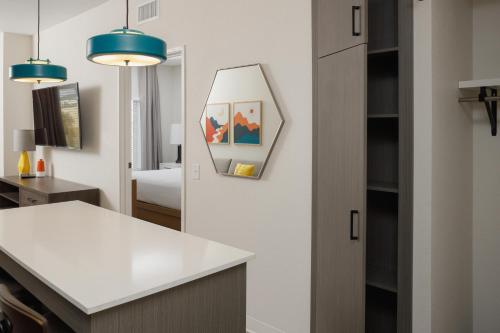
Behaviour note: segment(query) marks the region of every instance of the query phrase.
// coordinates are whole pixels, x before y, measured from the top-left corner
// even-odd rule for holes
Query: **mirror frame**
[[[271,87],[268,80],[262,65],[259,62],[254,64],[244,65],[232,67],[217,69],[216,71],[206,100],[199,120],[198,122],[203,136],[203,140],[205,143],[209,152],[212,163],[216,174],[223,176],[230,177],[245,179],[250,179],[257,180],[261,179],[264,171],[273,152],[275,146],[285,122],[285,119]],[[257,176],[244,176],[234,175],[226,173],[218,173],[214,158],[211,151],[210,146],[206,139],[206,135],[203,129],[202,122],[208,102],[214,86],[218,73],[221,71],[231,70],[236,69],[249,67],[253,67],[257,65],[264,79],[266,85],[271,95],[273,101],[275,105],[281,121],[275,133],[273,140],[266,157],[263,163],[259,173]]]

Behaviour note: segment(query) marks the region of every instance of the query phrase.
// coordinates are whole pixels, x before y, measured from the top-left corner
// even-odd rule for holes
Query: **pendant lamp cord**
[[[129,0],[126,0],[126,29],[130,28],[129,27]]]
[[[40,50],[40,0],[38,0],[38,17],[37,34],[37,60],[39,60]]]

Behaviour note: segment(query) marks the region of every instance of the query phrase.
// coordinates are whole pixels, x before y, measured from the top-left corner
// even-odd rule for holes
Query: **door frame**
[[[120,201],[120,212],[127,215],[131,215],[131,202],[132,198],[131,187],[132,174],[128,164],[131,163],[131,121],[130,116],[132,109],[131,80],[131,69],[126,67],[120,67],[119,74],[119,103],[120,107],[119,120],[119,137],[120,141],[119,152],[120,173],[119,177],[120,181],[119,189]],[[186,72],[185,45],[178,47],[167,49],[167,58],[180,58],[181,62],[181,119],[183,131],[183,143],[181,147],[182,160],[181,201],[181,231],[186,232],[186,88]]]

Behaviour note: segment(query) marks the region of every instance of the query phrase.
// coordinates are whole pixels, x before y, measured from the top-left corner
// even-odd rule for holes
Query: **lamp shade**
[[[26,151],[35,151],[36,149],[35,143],[34,132],[33,130],[19,129],[15,129],[13,132],[13,151],[19,152]]]
[[[12,65],[9,69],[9,78],[14,81],[26,83],[49,83],[66,81],[67,77],[67,71],[65,67],[51,64],[48,59],[40,59],[40,0],[37,0],[37,12],[38,10],[37,21],[38,24],[37,29],[37,59],[30,58],[23,64],[18,64]]]
[[[181,145],[182,143],[182,137],[183,132],[181,124],[173,124],[171,125],[170,134],[170,144]]]
[[[14,81],[28,83],[42,83],[61,82],[67,80],[67,71],[65,67],[51,64],[48,60],[37,60],[29,59],[26,63],[13,65],[9,68],[9,78]]]
[[[98,64],[120,66],[146,66],[155,65],[163,62],[167,59],[166,50],[166,43],[161,39],[145,34],[140,31],[125,28],[114,30],[107,34],[98,35],[90,38],[87,43],[87,59]]]

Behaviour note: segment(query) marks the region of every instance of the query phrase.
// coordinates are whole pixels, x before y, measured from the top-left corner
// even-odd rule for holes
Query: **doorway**
[[[186,229],[185,198],[185,167],[184,158],[186,149],[185,140],[185,56],[184,46],[167,50],[167,61],[154,67],[121,68],[120,73],[120,109],[125,111],[120,113],[120,186],[121,212],[147,221],[183,231]]]

